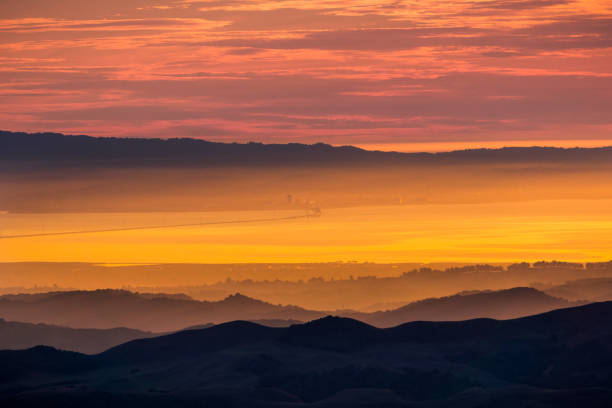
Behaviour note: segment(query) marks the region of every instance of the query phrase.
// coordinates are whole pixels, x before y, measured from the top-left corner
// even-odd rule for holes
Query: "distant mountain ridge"
[[[458,321],[485,317],[503,320],[515,318],[583,304],[587,302],[571,302],[567,300],[554,297],[535,289],[527,287],[519,287],[496,291],[485,291],[465,294],[461,294],[440,298],[432,298],[410,303],[396,309],[371,313],[349,313],[345,315],[366,322],[379,327],[387,327],[396,326],[411,321]]]
[[[99,353],[119,344],[136,339],[150,337],[157,335],[150,332],[121,327],[109,329],[77,329],[39,323],[38,324],[7,321],[0,318],[0,349],[25,349],[40,345],[50,346],[58,349],[75,351],[87,354]]]
[[[0,351],[0,402],[7,406],[66,406],[81,406],[103,398],[105,403],[118,407],[149,405],[160,407],[223,406],[257,407],[272,406],[286,408],[298,406],[329,407],[417,407],[428,408],[449,406],[466,408],[532,406],[553,408],[574,406],[607,407],[612,400],[612,302],[602,302],[506,321],[480,319],[458,322],[413,322],[386,329],[379,329],[351,319],[330,316],[305,324],[282,328],[272,328],[242,321],[236,321],[201,330],[190,330],[159,337],[132,341],[93,356],[40,347],[21,351]]]
[[[315,202],[323,209],[399,205],[494,203],[513,201],[609,198],[607,181],[612,164],[612,147],[593,148],[512,147],[497,149],[480,149],[433,153],[409,153],[369,151],[350,146],[337,147],[321,143],[311,145],[301,144],[222,143],[193,139],[129,139],[0,132],[0,186],[7,186],[6,193],[0,195],[0,212],[13,213],[123,213],[270,210],[302,211],[306,203]]]
[[[65,327],[40,323],[28,323],[9,321],[0,318],[0,350],[17,350],[26,349],[38,346],[46,346],[69,351],[73,351],[88,354],[96,354],[123,343],[136,339],[160,336],[165,333],[157,333],[121,327],[106,329],[86,329]],[[296,320],[264,319],[262,320],[253,320],[252,323],[270,327],[284,327],[304,323]],[[198,330],[215,326],[211,323],[207,323],[185,328],[181,330]]]
[[[507,290],[479,292],[471,294],[462,294],[441,298],[433,298],[411,303],[396,309],[371,313],[362,313],[349,310],[331,311],[310,310],[290,305],[276,305],[239,294],[231,295],[220,301],[196,301],[184,295],[142,294],[119,290],[74,291],[0,296],[0,317],[20,322],[43,323],[75,328],[92,328],[107,329],[119,327],[128,327],[151,332],[170,332],[209,323],[217,324],[235,320],[257,321],[272,326],[287,326],[292,322],[296,323],[317,319],[329,314],[336,314],[360,320],[378,327],[387,327],[418,320],[441,321],[453,321],[483,318],[510,319],[581,304],[554,297],[532,288],[515,288]]]
[[[568,281],[562,284],[550,286],[551,285],[537,285],[537,288],[553,296],[565,298],[571,300],[582,300],[587,299],[591,301],[605,301],[612,300],[612,278],[607,278],[595,278],[581,279]]]
[[[44,323],[76,328],[104,328],[127,327],[160,333],[180,330],[186,327],[208,323],[219,323],[235,320],[289,320],[306,321],[322,317],[324,312],[310,311],[294,306],[284,306],[274,305],[238,294],[231,295],[220,301],[197,301],[185,296],[158,294],[140,294],[122,290],[97,290],[91,291],[51,292],[42,294],[26,295],[8,295],[0,296],[0,317],[10,320],[35,323]]]
[[[414,162],[418,163],[467,161],[532,161],[537,160],[556,161],[579,160],[606,160],[612,158],[612,147],[592,148],[510,147],[495,149],[475,149],[436,153],[409,153],[369,151],[352,146],[341,146],[337,147],[322,143],[310,144],[291,143],[285,144],[239,143],[212,142],[199,139],[181,138],[158,139],[98,137],[65,135],[57,133],[32,133],[0,131],[0,159],[12,162],[24,161],[75,162],[86,160],[92,164],[115,164],[122,162],[132,165],[145,164],[170,164],[215,165],[286,164],[331,163],[345,164],[358,160],[360,165],[371,163],[397,164]]]

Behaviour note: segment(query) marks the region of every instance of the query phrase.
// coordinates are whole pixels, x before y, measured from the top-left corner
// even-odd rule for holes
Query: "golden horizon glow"
[[[49,237],[5,239],[0,240],[0,262],[33,261],[108,263],[287,263],[349,261],[389,263],[404,262],[413,263],[451,262],[472,263],[506,263],[524,261],[554,260],[583,262],[612,260],[612,200],[544,200],[530,202],[506,203],[434,205],[340,208],[325,210],[323,217],[301,220],[129,231]],[[46,231],[87,229],[94,225],[157,225],[162,217],[168,222],[192,219],[247,219],[254,216],[284,215],[283,212],[258,212],[105,214],[6,214],[2,216],[6,233],[40,231],[40,221],[46,222]]]
[[[464,141],[456,142],[452,141],[444,142],[429,142],[370,144],[362,144],[354,146],[365,150],[376,151],[390,151],[412,153],[439,153],[475,149],[497,149],[509,147],[541,147],[564,148],[589,148],[608,147],[612,146],[612,139],[603,139],[601,140],[530,140],[486,141],[474,141],[468,142]]]

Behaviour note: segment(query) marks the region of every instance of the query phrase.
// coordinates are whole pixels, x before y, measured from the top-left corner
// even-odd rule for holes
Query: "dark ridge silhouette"
[[[508,352],[508,356],[498,356],[506,359],[511,353],[516,358],[522,342],[527,342],[531,339],[541,339],[541,351],[551,357],[558,351],[560,338],[566,337],[588,342],[592,341],[596,338],[607,342],[608,336],[612,335],[611,318],[608,314],[612,307],[612,302],[599,302],[576,307],[560,309],[536,315],[508,320],[480,319],[452,322],[430,322],[422,321],[405,323],[385,330],[393,336],[414,342],[429,344],[436,343],[465,343],[475,345],[481,338],[491,342],[491,347],[500,347],[499,353]],[[512,347],[504,351],[501,346],[508,346],[514,341],[519,348]],[[485,350],[489,347],[484,343],[478,346]],[[612,343],[607,346],[612,350]]]
[[[75,351],[88,354],[99,353],[119,344],[135,339],[155,336],[153,333],[128,328],[96,329],[76,329],[52,325],[27,323],[8,321],[0,318],[0,349],[25,349],[39,345],[43,345],[65,350]]]
[[[206,329],[181,331],[177,333],[155,338],[150,341],[133,341],[114,347],[101,354],[105,360],[113,361],[123,364],[127,362],[148,362],[166,358],[173,360],[184,358],[195,358],[202,354],[213,352],[235,347],[273,340],[280,328],[272,328],[245,321],[234,321],[210,327]]]
[[[298,320],[288,319],[284,320],[278,319],[254,319],[249,322],[261,325],[271,327],[287,327],[298,324],[302,324],[305,322]]]
[[[69,161],[110,164],[125,163],[130,165],[147,164],[159,164],[226,165],[266,164],[273,158],[273,164],[294,164],[295,162],[316,163],[332,160],[347,161],[358,157],[363,159],[381,157],[398,156],[398,154],[388,154],[380,152],[370,152],[350,146],[336,147],[321,143],[310,145],[295,143],[284,144],[240,143],[221,143],[189,138],[171,139],[105,138],[85,136],[74,136],[55,133],[25,133],[0,131],[0,158],[13,161]]]
[[[8,321],[0,318],[0,350],[17,350],[26,349],[38,346],[46,346],[69,351],[73,351],[88,354],[95,354],[132,340],[159,336],[165,333],[155,333],[122,327],[107,329],[78,329],[40,323],[36,324]],[[250,321],[256,324],[269,327],[287,327],[304,322],[296,320],[264,319]],[[216,326],[211,323],[207,323],[184,328],[180,331],[199,330]]]
[[[0,402],[7,406],[56,406],[96,404],[99,397],[117,407],[127,407],[155,401],[156,406],[296,407],[380,407],[513,407],[517,406],[558,407],[584,406],[605,407],[612,403],[612,302],[602,302],[511,320],[481,319],[457,322],[414,322],[387,329],[379,329],[351,319],[330,317],[287,328],[272,328],[239,321],[200,330],[191,330],[159,337],[132,341],[92,356],[41,347],[20,351],[1,351]]]
[[[271,327],[287,327],[298,324],[303,324],[304,322],[299,320],[287,319],[251,319],[253,320],[248,320],[249,322],[264,326]],[[181,330],[197,330],[207,328],[214,326],[211,322],[206,324],[197,325],[186,327]]]
[[[356,320],[341,317],[327,316],[327,317],[304,324],[291,326],[287,329],[282,337],[283,341],[289,344],[310,347],[314,347],[332,350],[348,350],[358,348],[374,340],[378,329],[374,327]]]
[[[31,133],[0,131],[0,159],[9,161],[62,162],[77,162],[84,161],[105,165],[123,163],[131,165],[146,164],[169,164],[212,165],[287,164],[328,163],[333,164],[357,162],[361,165],[368,163],[420,162],[461,161],[482,161],[486,162],[509,161],[531,162],[536,161],[561,161],[610,160],[612,156],[612,147],[596,148],[509,147],[498,149],[477,149],[438,153],[408,153],[368,151],[351,146],[335,147],[321,143],[309,145],[296,143],[283,144],[241,143],[220,143],[188,138],[172,139],[150,139],[77,136],[54,133]]]
[[[30,295],[7,295],[0,297],[0,312],[14,320],[25,319],[31,322],[51,322],[55,325],[28,323],[0,320],[0,349],[23,349],[38,345],[43,345],[86,353],[97,353],[129,340],[149,337],[179,330],[194,330],[212,327],[215,323],[184,324],[199,321],[212,321],[220,323],[234,319],[242,319],[270,327],[292,327],[287,338],[296,344],[309,340],[300,333],[314,325],[320,330],[329,330],[326,342],[337,339],[336,348],[350,348],[367,338],[367,328],[372,329],[367,323],[379,327],[389,327],[412,321],[453,321],[484,317],[500,319],[514,318],[579,304],[550,296],[533,288],[514,288],[508,290],[465,293],[443,298],[436,298],[415,302],[396,309],[371,313],[362,313],[351,311],[313,311],[291,306],[277,306],[238,294],[232,295],[220,302],[199,302],[180,294],[140,294],[123,291],[101,290],[89,292],[54,292]],[[296,326],[304,321],[323,316],[329,312],[367,322],[330,317],[301,326]],[[344,333],[356,331],[349,344],[345,341]],[[151,330],[146,331],[117,327],[122,326],[146,327]],[[272,315],[285,316],[277,319],[251,317]],[[80,324],[113,328],[78,328]],[[333,335],[334,330],[339,331],[340,337]],[[71,327],[57,326],[58,322]]]
[[[58,350],[54,348],[46,346],[36,346],[26,350],[15,351],[11,350],[0,350],[0,381],[0,386],[20,378],[29,376],[34,372],[39,374],[54,375],[58,375],[78,373],[90,370],[99,367],[99,363],[95,360],[86,355],[70,351]],[[0,391],[0,399],[5,392]]]

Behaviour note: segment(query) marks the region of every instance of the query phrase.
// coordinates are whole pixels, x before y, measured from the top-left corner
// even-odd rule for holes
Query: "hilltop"
[[[231,295],[220,301],[197,301],[184,296],[157,294],[142,294],[121,290],[110,290],[53,292],[38,294],[5,295],[0,297],[0,315],[7,319],[23,322],[44,323],[76,328],[92,328],[107,329],[119,327],[125,327],[154,332],[167,332],[180,330],[186,327],[208,323],[220,323],[238,319],[247,320],[281,320],[292,319],[300,321],[311,320],[322,316],[323,312],[309,311],[298,307],[274,305],[238,294]]]
[[[551,296],[535,289],[519,287],[505,290],[458,294],[453,296],[427,299],[411,303],[395,309],[366,313],[349,310],[311,310],[289,305],[277,305],[236,293],[218,301],[202,301],[194,300],[185,295],[143,294],[120,290],[72,291],[9,295],[0,296],[0,316],[15,321],[30,323],[42,323],[78,329],[107,329],[126,327],[157,333],[177,331],[189,327],[197,327],[203,324],[218,324],[236,320],[255,321],[270,326],[283,326],[317,319],[329,314],[336,314],[357,319],[379,327],[387,327],[418,320],[451,321],[481,318],[509,319],[580,304]],[[56,343],[36,343],[50,345]]]
[[[102,396],[104,403],[119,407],[153,403],[157,406],[189,407],[198,405],[256,407],[270,406],[363,407],[389,406],[398,407],[471,407],[514,406],[569,407],[568,401],[591,407],[605,407],[612,403],[612,350],[609,340],[612,336],[612,302],[603,302],[512,320],[481,319],[458,322],[414,322],[387,329],[379,329],[348,318],[330,317],[286,328],[273,328],[240,321],[153,338],[132,341],[93,356],[40,347],[22,351],[1,351],[0,402],[6,405],[41,404],[52,407],[91,401],[96,396]]]
[[[435,153],[409,153],[369,151],[352,146],[333,146],[322,143],[311,144],[291,143],[284,144],[242,143],[224,143],[188,138],[130,138],[96,137],[81,135],[66,135],[58,133],[32,133],[0,131],[0,159],[12,161],[82,162],[86,160],[93,165],[117,165],[124,161],[132,166],[152,164],[213,165],[218,164],[243,165],[348,164],[352,163],[369,164],[443,163],[448,162],[476,161],[487,162],[512,161],[516,162],[606,160],[612,159],[612,147],[594,148],[557,148],[536,146],[530,147],[507,147],[496,149],[474,149]]]

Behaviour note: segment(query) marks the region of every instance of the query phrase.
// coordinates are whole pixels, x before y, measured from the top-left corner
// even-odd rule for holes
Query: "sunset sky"
[[[98,136],[195,137],[218,141],[319,142],[401,150],[434,150],[480,146],[523,145],[577,145],[590,146],[612,144],[612,1],[606,0],[369,1],[323,0],[250,1],[126,0],[90,1],[76,0],[5,0],[0,3],[0,118],[3,129],[18,131],[51,131]]]

